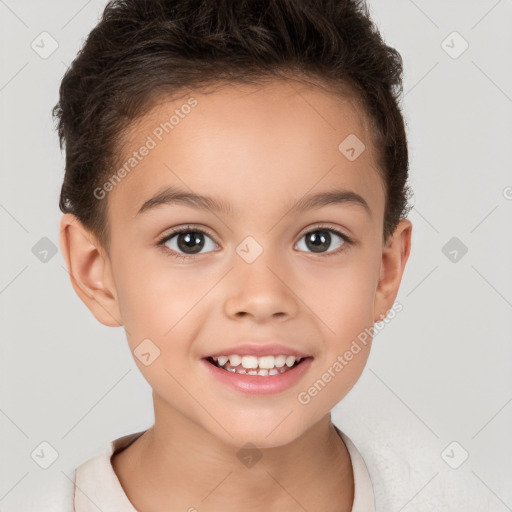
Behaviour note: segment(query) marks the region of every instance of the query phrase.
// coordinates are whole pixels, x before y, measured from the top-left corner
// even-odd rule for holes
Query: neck
[[[217,511],[230,512],[242,508],[248,512],[297,510],[298,505],[307,510],[320,509],[339,512],[351,510],[353,499],[353,474],[349,455],[344,443],[335,430],[328,414],[295,440],[283,446],[259,449],[244,454],[256,456],[252,459],[244,459],[239,447],[225,444],[179,413],[159,417],[155,406],[155,424],[127,448],[112,457],[112,465],[129,499],[137,510],[145,512],[157,512],[171,509]]]

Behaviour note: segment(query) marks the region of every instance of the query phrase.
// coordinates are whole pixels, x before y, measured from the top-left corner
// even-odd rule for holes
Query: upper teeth
[[[269,355],[260,357],[252,356],[246,356],[234,355],[214,357],[213,358],[220,366],[224,366],[229,359],[230,366],[235,367],[241,364],[244,369],[253,369],[258,368],[263,369],[282,368],[285,364],[289,367],[293,366],[296,361],[300,361],[303,358],[292,356],[287,356],[283,355],[275,356]]]

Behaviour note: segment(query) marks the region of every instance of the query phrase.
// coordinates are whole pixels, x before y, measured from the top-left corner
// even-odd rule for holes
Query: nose
[[[284,321],[295,316],[298,310],[298,298],[294,291],[294,285],[292,273],[289,268],[285,272],[283,263],[280,263],[268,251],[264,251],[254,262],[249,263],[237,255],[234,261],[234,268],[229,274],[229,281],[227,285],[227,297],[224,304],[225,314],[232,319],[240,319],[246,317],[251,317],[256,321],[261,323],[273,318]]]

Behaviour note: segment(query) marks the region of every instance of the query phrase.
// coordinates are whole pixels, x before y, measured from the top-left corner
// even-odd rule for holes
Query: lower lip
[[[263,395],[277,393],[281,392],[295,385],[309,368],[313,359],[309,357],[302,360],[298,365],[287,371],[281,374],[269,376],[249,375],[240,374],[222,369],[216,366],[204,359],[201,360],[211,374],[213,376],[221,382],[243,393],[250,394]]]

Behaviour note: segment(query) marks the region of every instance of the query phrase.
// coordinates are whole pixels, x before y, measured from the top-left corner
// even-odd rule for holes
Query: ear
[[[377,287],[374,306],[374,313],[375,323],[386,317],[396,298],[406,263],[410,255],[411,245],[412,223],[407,219],[403,219],[398,224],[393,234],[389,237],[383,250],[382,257],[379,281]]]
[[[120,313],[111,269],[110,258],[93,233],[86,229],[75,215],[65,213],[60,222],[60,247],[65,260],[74,290],[99,322],[107,326],[117,327],[122,325]]]

